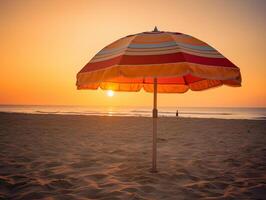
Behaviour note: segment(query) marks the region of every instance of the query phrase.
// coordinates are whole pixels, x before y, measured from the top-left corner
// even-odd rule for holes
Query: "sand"
[[[149,172],[151,165],[151,149],[152,119],[137,117],[109,117],[16,114],[0,113],[0,199],[44,199],[48,200],[61,199],[161,199],[266,199],[266,121],[205,119],[175,118],[159,118],[158,123],[158,166],[159,172],[155,174]]]

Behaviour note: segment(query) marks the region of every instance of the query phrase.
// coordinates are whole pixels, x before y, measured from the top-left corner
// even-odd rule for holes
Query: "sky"
[[[158,106],[244,107],[266,107],[266,68],[265,64],[266,52],[266,1],[262,0],[183,0],[136,0],[132,1],[122,0],[103,1],[99,0],[75,0],[71,1],[57,0],[36,1],[32,0],[0,0],[0,104],[54,105],[120,106],[152,106],[153,95],[142,91],[136,93],[122,92],[115,92],[113,97],[107,96],[105,91],[100,90],[75,90],[76,75],[85,64],[100,50],[105,46],[118,39],[127,35],[153,30],[155,25],[162,31],[169,31],[186,33],[206,42],[219,51],[241,69],[242,79],[242,87],[235,88],[226,86],[199,92],[189,91],[184,94],[158,94]]]

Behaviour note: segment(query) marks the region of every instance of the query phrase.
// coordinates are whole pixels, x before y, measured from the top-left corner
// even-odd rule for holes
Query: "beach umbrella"
[[[157,171],[156,163],[157,155],[157,119],[158,115],[157,106],[157,93],[183,93],[189,90],[195,91],[199,91],[223,85],[234,86],[241,86],[241,78],[240,69],[215,49],[201,40],[186,34],[176,32],[160,31],[155,27],[153,31],[140,33],[126,36],[110,44],[97,53],[78,73],[76,83],[77,89],[96,89],[100,88],[106,90],[134,92],[139,91],[143,88],[147,92],[153,92],[153,140],[152,173]]]

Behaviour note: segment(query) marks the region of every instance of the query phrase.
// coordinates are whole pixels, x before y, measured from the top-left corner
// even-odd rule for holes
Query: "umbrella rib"
[[[177,47],[179,48],[184,61],[187,62],[187,59],[184,57],[182,48],[180,48],[180,46],[172,35],[171,33],[166,32],[167,36],[168,34],[176,44]]]
[[[183,77],[182,75],[185,85],[189,85],[184,75]]]
[[[179,45],[176,41],[174,37],[173,37],[171,33],[165,33],[170,36],[176,44],[177,47],[181,50],[180,51],[182,54],[183,59],[184,57],[185,63],[186,61],[186,60],[184,56],[183,55],[183,50],[180,48],[179,47]],[[183,77],[182,75],[185,85],[189,86],[189,85],[184,75]]]
[[[126,47],[123,52],[123,54],[119,60],[117,64],[120,65],[121,61],[123,58],[123,57],[128,49],[128,48],[131,43],[139,34],[136,34],[132,36],[132,38],[128,43]],[[123,76],[123,73],[122,75],[121,70],[119,70],[119,74]]]

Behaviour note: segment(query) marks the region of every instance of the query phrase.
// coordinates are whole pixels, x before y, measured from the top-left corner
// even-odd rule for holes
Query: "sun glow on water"
[[[110,90],[108,90],[106,94],[107,94],[108,97],[113,97],[114,95],[114,91]]]

